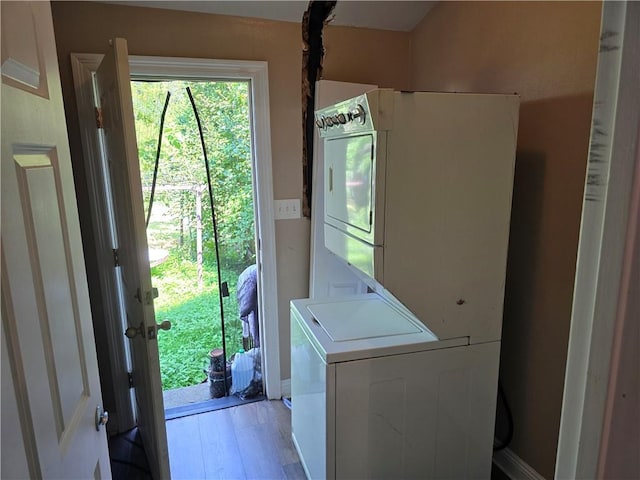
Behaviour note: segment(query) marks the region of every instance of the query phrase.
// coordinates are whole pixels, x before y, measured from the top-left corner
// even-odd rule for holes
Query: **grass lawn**
[[[158,341],[163,391],[198,384],[207,378],[203,370],[209,366],[209,352],[215,348],[222,348],[222,341],[217,276],[215,266],[204,266],[203,288],[199,290],[197,279],[197,266],[195,262],[181,259],[173,252],[165,262],[152,268],[153,285],[158,288],[159,296],[154,302],[157,323],[167,320],[171,320],[172,328],[167,332],[159,332]],[[242,346],[242,329],[236,297],[236,285],[239,272],[222,269],[222,280],[229,283],[230,296],[223,300],[224,309],[227,358]]]

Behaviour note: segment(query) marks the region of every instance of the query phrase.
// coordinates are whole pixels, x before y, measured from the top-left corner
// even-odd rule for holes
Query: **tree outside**
[[[173,329],[158,336],[162,381],[165,390],[198,384],[207,378],[203,370],[208,364],[208,353],[222,344],[215,241],[204,159],[195,116],[185,88],[190,87],[201,121],[210,168],[218,234],[219,263],[222,281],[229,284],[230,296],[224,299],[225,336],[228,357],[242,346],[242,329],[235,295],[238,276],[245,268],[255,262],[255,239],[251,160],[251,140],[249,82],[231,81],[203,82],[136,82],[131,83],[145,208],[148,209],[154,170],[161,116],[167,92],[171,94],[165,118],[155,194],[147,235],[150,249],[152,280],[160,295],[154,302],[157,321],[171,320]]]

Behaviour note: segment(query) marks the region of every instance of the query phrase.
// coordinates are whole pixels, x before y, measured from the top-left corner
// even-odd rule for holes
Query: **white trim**
[[[243,61],[137,56],[131,55],[129,59],[132,78],[149,80],[168,79],[206,80],[217,79],[245,79],[250,81],[253,119],[253,150],[254,200],[256,207],[256,234],[260,247],[259,251],[261,302],[260,328],[264,367],[264,383],[268,398],[277,399],[281,397],[280,373],[279,322],[277,299],[277,268],[276,263],[271,144],[269,102],[268,71],[267,63],[262,61]],[[99,154],[99,148],[95,139],[92,82],[92,73],[96,71],[103,56],[99,54],[82,54],[72,53],[71,58],[74,74],[82,140],[89,176],[96,175],[93,159]],[[110,351],[114,354],[113,362],[122,362],[122,357],[113,346],[118,335],[112,339]],[[94,182],[89,178],[89,192],[93,192]],[[94,231],[98,237],[100,227],[94,224]],[[99,251],[104,251],[105,245],[98,245]],[[123,363],[111,363],[113,368]]]
[[[594,115],[581,227],[562,412],[557,453],[555,479],[596,478],[609,380],[612,345],[625,249],[626,231],[629,220],[629,208],[635,162],[635,150],[638,140],[640,97],[637,80],[640,73],[640,4],[635,2],[603,2],[601,37],[594,101]]]
[[[281,381],[281,393],[282,397],[291,397],[291,379],[289,378]]]
[[[525,480],[545,480],[543,476],[541,475],[511,450],[506,448],[493,453],[493,464],[497,466],[506,476],[512,479]]]
[[[280,376],[280,350],[276,255],[271,146],[268,78],[267,63],[263,62],[242,62],[247,68],[252,63],[263,67],[255,70],[252,75],[253,102],[254,138],[255,169],[254,174],[254,193],[259,214],[256,223],[260,255],[259,279],[262,302],[260,316],[261,346],[263,350],[264,381],[267,397],[271,399],[281,399]]]

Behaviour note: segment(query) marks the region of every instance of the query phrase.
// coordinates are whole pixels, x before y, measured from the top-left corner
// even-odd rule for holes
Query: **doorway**
[[[132,80],[155,81],[176,79],[204,81],[213,80],[248,81],[252,125],[251,129],[254,197],[256,224],[258,279],[259,294],[262,301],[259,312],[263,369],[262,373],[266,396],[270,399],[279,399],[281,395],[276,267],[271,157],[268,73],[266,62],[135,56],[128,56]],[[126,353],[122,345],[122,330],[118,322],[113,300],[113,281],[110,273],[113,266],[109,239],[103,234],[105,219],[108,215],[103,184],[104,172],[100,157],[100,146],[96,139],[93,78],[102,58],[101,54],[71,54],[84,152],[87,162],[87,176],[92,194],[91,206],[95,248],[101,253],[97,270],[102,298],[97,320],[105,325],[104,335],[97,339],[99,346],[99,361],[107,367],[101,375],[104,390],[111,395],[112,415],[108,426],[111,434],[127,431],[135,424],[125,366]]]
[[[236,395],[246,402],[262,396],[262,368],[258,311],[257,269],[252,157],[250,83],[246,80],[221,80],[189,81],[172,79],[167,81],[132,81],[131,86],[152,279],[159,296],[154,301],[156,323],[171,322],[171,333],[158,335],[158,345],[165,411],[168,418],[198,410],[221,408],[229,404],[226,394]],[[245,375],[240,375],[240,364],[245,367]]]

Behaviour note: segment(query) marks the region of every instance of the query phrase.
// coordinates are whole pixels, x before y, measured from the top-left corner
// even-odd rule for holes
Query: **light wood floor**
[[[170,465],[173,479],[302,479],[306,478],[291,438],[291,417],[290,412],[281,401],[262,401],[201,414],[166,421]]]

